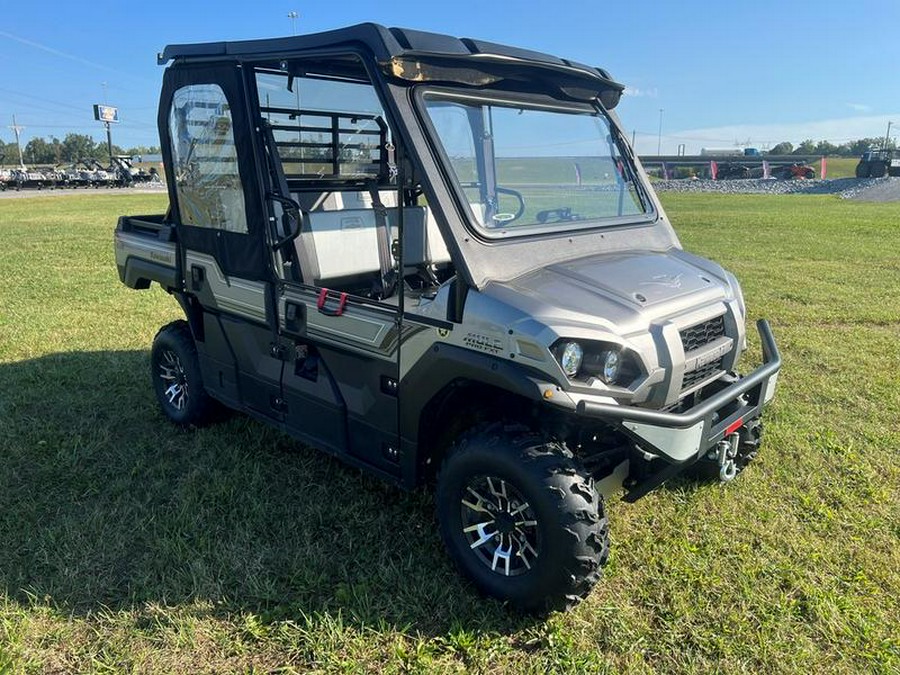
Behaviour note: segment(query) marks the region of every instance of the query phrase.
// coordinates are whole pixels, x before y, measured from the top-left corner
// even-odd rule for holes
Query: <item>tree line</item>
[[[108,160],[108,149],[106,141],[97,142],[91,135],[71,133],[61,140],[55,137],[48,139],[40,137],[33,138],[21,149],[25,163],[29,165],[54,165],[72,163],[82,159],[94,158],[104,162]],[[157,154],[161,151],[157,146],[138,146],[127,148],[112,144],[113,155],[127,155],[131,156]],[[18,149],[15,142],[0,142],[0,156],[4,165],[18,165],[19,161]]]
[[[890,138],[885,144],[885,137],[869,137],[836,145],[828,141],[815,141],[808,139],[795,146],[790,142],[785,141],[777,144],[769,149],[766,154],[775,155],[811,155],[857,157],[869,150],[885,148],[896,149],[896,139]]]
[[[48,140],[41,137],[32,138],[23,148],[24,162],[33,165],[55,165],[75,162],[81,159],[93,158],[104,160],[108,158],[108,150],[106,142],[97,142],[91,135],[70,133],[61,140],[53,136]],[[796,146],[788,141],[780,142],[769,149],[765,154],[776,155],[813,155],[858,157],[868,150],[885,147],[884,137],[867,137],[837,145],[827,141],[804,140]],[[114,155],[127,155],[132,156],[158,154],[160,150],[158,146],[136,146],[125,149],[113,143],[112,150]],[[19,161],[18,151],[15,142],[0,142],[0,156],[2,163],[9,165],[17,165]],[[892,149],[896,148],[895,138],[889,138],[886,147]]]

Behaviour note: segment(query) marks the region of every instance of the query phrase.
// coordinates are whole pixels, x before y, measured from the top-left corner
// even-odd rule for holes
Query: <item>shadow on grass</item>
[[[226,616],[249,611],[268,622],[325,613],[366,626],[386,623],[400,629],[440,635],[455,627],[504,632],[519,630],[529,621],[509,615],[499,604],[478,598],[450,566],[437,532],[430,495],[405,493],[291,441],[287,436],[239,415],[208,429],[185,431],[168,424],[156,407],[149,380],[147,351],[124,352],[62,353],[0,366],[0,584],[14,600],[47,602],[68,613],[85,614],[103,609],[139,611],[148,604],[205,606]]]

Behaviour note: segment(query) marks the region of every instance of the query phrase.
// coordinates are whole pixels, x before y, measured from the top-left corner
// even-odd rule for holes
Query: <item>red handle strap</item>
[[[318,311],[329,316],[339,316],[343,314],[346,304],[348,296],[347,292],[337,292],[326,288],[322,288],[318,296],[317,305]],[[338,306],[334,309],[330,309],[326,308],[326,303],[330,295],[333,297],[336,295],[338,302]]]

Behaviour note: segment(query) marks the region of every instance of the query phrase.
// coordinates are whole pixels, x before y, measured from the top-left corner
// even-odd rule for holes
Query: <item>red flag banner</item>
[[[821,159],[821,166],[820,175],[821,179],[825,179],[827,174],[827,159],[824,155]]]
[[[712,180],[717,180],[717,162],[713,160],[714,161],[710,161],[710,175]]]

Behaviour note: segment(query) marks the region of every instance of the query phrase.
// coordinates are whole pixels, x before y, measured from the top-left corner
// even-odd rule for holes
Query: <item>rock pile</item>
[[[841,197],[875,201],[889,201],[900,200],[900,178],[842,178],[827,180],[816,179],[808,180],[744,179],[740,180],[674,180],[654,181],[653,186],[657,192],[699,193],[710,192],[729,194],[835,194]]]

